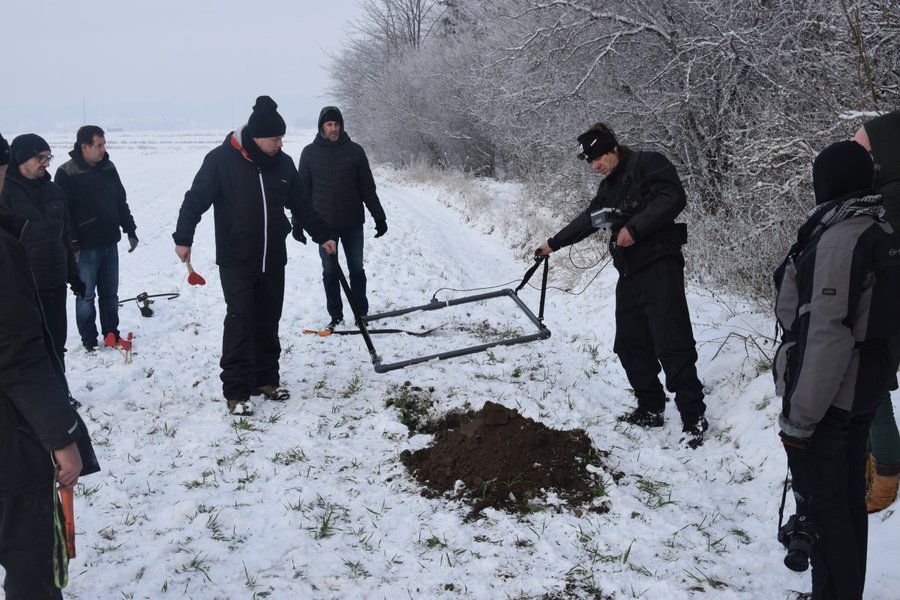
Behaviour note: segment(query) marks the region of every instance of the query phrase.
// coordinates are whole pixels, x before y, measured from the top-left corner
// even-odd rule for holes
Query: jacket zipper
[[[265,268],[267,252],[267,232],[268,228],[267,201],[261,169],[258,168],[258,172],[261,189],[264,223],[264,225],[262,267],[262,273],[265,273]]]

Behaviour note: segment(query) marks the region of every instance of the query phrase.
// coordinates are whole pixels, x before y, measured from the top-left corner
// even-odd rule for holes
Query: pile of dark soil
[[[464,500],[474,505],[468,519],[477,518],[483,509],[489,507],[515,512],[532,512],[542,507],[547,492],[553,491],[558,498],[574,506],[590,503],[589,510],[607,512],[608,503],[600,501],[606,494],[604,478],[588,471],[586,467],[589,463],[601,468],[604,454],[595,450],[585,432],[579,429],[567,431],[554,430],[521,415],[516,411],[492,402],[487,402],[480,411],[470,414],[468,421],[455,427],[438,430],[433,445],[415,452],[405,451],[400,458],[417,480],[425,486],[424,494],[431,497],[447,496]],[[457,487],[457,481],[463,481],[463,487]],[[612,474],[615,480],[622,474]]]

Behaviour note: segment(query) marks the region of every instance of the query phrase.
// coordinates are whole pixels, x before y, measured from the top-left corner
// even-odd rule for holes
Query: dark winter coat
[[[315,242],[322,243],[333,237],[326,225],[316,215],[302,189],[297,171],[290,156],[281,151],[269,168],[263,168],[252,161],[242,143],[243,129],[228,135],[222,144],[207,154],[182,204],[173,238],[177,245],[192,246],[195,229],[202,216],[210,207],[214,206],[216,262],[223,267],[258,273],[285,266],[287,260],[285,238],[292,230],[284,211],[286,207],[301,221]]]
[[[869,121],[864,126],[871,146],[873,158],[877,166],[874,185],[875,189],[882,194],[888,220],[900,228],[900,109]]]
[[[68,215],[65,196],[61,189],[51,181],[49,174],[40,179],[30,180],[21,175],[16,164],[12,164],[6,175],[6,183],[0,195],[0,203],[28,220],[28,225],[23,233],[22,242],[28,255],[38,289],[53,289],[64,285],[77,277],[77,267],[71,247]]]
[[[318,133],[314,141],[302,150],[298,168],[302,186],[311,199],[313,208],[332,229],[341,230],[360,225],[365,222],[364,205],[368,210],[375,222],[387,220],[376,192],[376,186],[368,160],[363,148],[342,131],[337,141],[332,142]]]
[[[886,390],[892,374],[888,350],[889,337],[900,328],[900,313],[897,309],[897,300],[900,296],[900,232],[878,216],[880,197],[869,190],[820,205],[798,233],[798,241],[776,272],[776,316],[784,334],[776,354],[773,371],[778,395],[783,397],[781,428],[786,435],[799,438],[808,438],[831,406],[846,411],[859,411],[858,400],[866,403],[864,408],[872,410]]]
[[[71,159],[60,166],[55,174],[55,183],[61,187],[66,194],[68,205],[72,240],[84,249],[105,247],[118,243],[122,238],[120,230],[130,235],[136,231],[136,226],[127,203],[126,192],[117,171],[108,154],[97,164],[92,166],[83,159],[80,149],[76,143],[76,148],[69,152]]]
[[[615,208],[624,214],[623,220],[611,229],[609,246],[614,265],[622,276],[634,274],[647,265],[663,256],[673,256],[683,263],[681,247],[687,240],[686,225],[675,223],[675,219],[686,206],[686,194],[674,166],[665,156],[656,152],[638,152],[630,151],[611,173],[601,181],[596,194],[586,209],[548,241],[549,246],[554,250],[576,243],[599,229],[592,226],[591,213],[602,208]],[[635,245],[625,248],[618,247],[615,242],[622,227],[626,227],[635,241]]]
[[[48,334],[44,326],[36,289],[25,250],[20,241],[26,221],[5,207],[0,207],[0,279],[3,283],[3,292],[0,296],[0,496],[18,495],[50,483],[54,470],[50,452],[65,447],[81,436],[75,411],[68,399],[68,392],[52,361]]]

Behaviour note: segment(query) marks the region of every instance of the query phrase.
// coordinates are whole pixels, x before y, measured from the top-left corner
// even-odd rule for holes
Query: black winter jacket
[[[122,239],[120,230],[128,234],[136,232],[136,226],[127,203],[126,192],[117,172],[107,153],[97,165],[91,166],[83,158],[77,143],[75,149],[69,152],[71,159],[60,166],[55,174],[55,183],[61,187],[66,194],[68,205],[72,240],[84,249],[105,247],[117,243]]]
[[[592,226],[591,213],[602,208],[615,208],[625,214],[624,221],[612,228],[609,246],[614,265],[623,277],[633,274],[652,262],[664,256],[675,256],[683,263],[681,247],[687,241],[686,224],[675,224],[675,219],[686,206],[686,195],[673,164],[661,153],[631,151],[608,176],[601,181],[596,194],[586,209],[547,242],[553,250],[576,243],[599,229]],[[636,243],[628,248],[619,248],[615,242],[621,227],[627,227]]]
[[[21,241],[26,249],[38,289],[50,289],[62,286],[77,278],[77,267],[72,250],[65,196],[62,190],[52,182],[49,174],[38,180],[29,180],[21,175],[16,165],[7,171],[6,183],[0,196],[0,204],[29,220]]]
[[[0,279],[3,283],[3,292],[0,296],[0,496],[11,496],[27,492],[52,481],[54,467],[51,460],[51,451],[65,447],[81,436],[75,411],[69,401],[66,386],[52,363],[48,335],[44,326],[36,289],[25,250],[20,241],[26,221],[5,207],[0,207]]]
[[[202,216],[210,207],[214,206],[216,261],[219,266],[257,273],[285,266],[287,260],[285,239],[292,228],[284,212],[288,208],[301,221],[316,243],[323,243],[332,237],[328,227],[317,217],[301,187],[297,171],[290,156],[280,151],[273,167],[264,169],[252,162],[242,143],[243,129],[228,134],[222,144],[207,154],[182,204],[173,238],[177,245],[192,246],[195,229]]]
[[[318,133],[314,141],[302,150],[298,168],[302,186],[311,199],[313,208],[332,229],[342,230],[365,223],[364,204],[376,222],[386,220],[385,214],[376,192],[376,186],[367,157],[363,148],[342,131],[337,141],[333,143]]]

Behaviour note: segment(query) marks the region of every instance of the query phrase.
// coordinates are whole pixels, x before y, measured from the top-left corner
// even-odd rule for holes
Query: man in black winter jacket
[[[686,226],[674,222],[686,204],[685,192],[674,167],[666,157],[656,152],[638,152],[618,143],[615,133],[605,124],[599,123],[577,138],[583,151],[578,155],[604,176],[589,206],[566,226],[537,249],[536,255],[545,255],[581,240],[602,228],[610,230],[609,250],[620,276],[616,287],[616,334],[614,347],[637,399],[637,409],[618,417],[621,421],[644,427],[662,427],[667,396],[658,378],[661,365],[665,375],[667,389],[675,394],[675,402],[682,419],[682,443],[693,449],[701,445],[707,427],[703,388],[696,371],[697,354],[684,289],[682,245],[686,242]]]
[[[779,419],[780,435],[787,453],[798,517],[792,537],[811,542],[812,592],[813,599],[856,600],[863,598],[867,544],[867,516],[865,498],[866,443],[871,419],[893,376],[888,343],[900,325],[897,301],[900,296],[900,233],[887,222],[881,196],[872,189],[874,169],[870,154],[856,142],[844,141],[830,145],[817,156],[812,169],[816,206],[798,232],[797,240],[775,273],[777,293],[775,312],[783,333],[773,367],[777,394],[782,397],[782,412]]]
[[[74,149],[68,153],[71,159],[60,166],[55,175],[55,181],[63,190],[67,197],[73,249],[78,257],[79,274],[86,287],[86,294],[76,299],[76,323],[85,349],[92,352],[97,346],[98,331],[96,324],[98,309],[102,335],[107,344],[115,344],[119,338],[118,296],[119,260],[117,245],[121,238],[120,228],[127,235],[130,253],[137,247],[136,226],[127,203],[126,192],[115,167],[106,151],[105,133],[99,126],[87,125],[78,129]]]
[[[64,370],[64,356],[67,334],[66,299],[66,282],[77,297],[85,294],[85,286],[79,276],[74,254],[71,248],[69,223],[64,192],[52,182],[47,170],[52,158],[47,141],[35,134],[24,134],[15,138],[11,146],[11,160],[7,174],[8,181],[0,195],[0,203],[26,218],[29,223],[23,234],[22,241],[28,255],[46,320],[53,342],[55,354]]]
[[[89,449],[87,434],[70,401],[63,373],[52,357],[51,342],[43,321],[41,306],[26,252],[21,243],[26,220],[5,206],[0,206],[0,309],[0,564],[6,572],[4,589],[7,600],[55,599],[63,597],[54,583],[54,471],[60,488],[73,489],[79,477],[99,469],[92,451],[81,454],[79,447]]]
[[[317,134],[313,142],[302,150],[298,168],[303,189],[310,198],[314,209],[329,227],[343,247],[346,256],[349,282],[354,301],[363,316],[368,314],[367,279],[363,264],[365,207],[375,221],[376,239],[387,232],[386,217],[376,192],[376,185],[364,149],[350,139],[345,130],[343,117],[339,109],[333,106],[326,106],[320,111]],[[327,310],[331,319],[328,328],[332,329],[344,319],[339,276],[332,257],[320,249]]]
[[[229,134],[221,145],[207,154],[180,209],[174,240],[177,254],[183,262],[190,262],[195,229],[202,216],[210,207],[214,207],[216,258],[227,309],[223,332],[222,371],[223,393],[231,414],[252,415],[251,395],[263,395],[270,399],[282,401],[289,398],[289,391],[280,385],[279,360],[281,348],[278,333],[283,304],[287,254],[285,240],[292,227],[284,212],[286,207],[301,221],[324,252],[335,253],[336,246],[327,227],[316,215],[303,192],[292,158],[280,150],[286,127],[274,101],[269,96],[259,96],[247,125]]]
[[[0,192],[2,192],[4,185],[5,176],[10,158],[9,144],[0,133]]]

